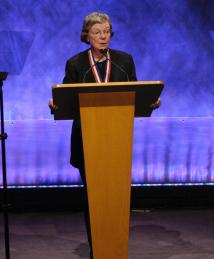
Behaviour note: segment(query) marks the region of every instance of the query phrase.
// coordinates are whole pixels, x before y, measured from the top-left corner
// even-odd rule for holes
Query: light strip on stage
[[[84,186],[82,185],[37,185],[39,186],[35,185],[29,186],[24,185],[20,186],[12,185],[14,186],[8,186],[8,189],[40,189],[51,188],[49,189],[58,188],[80,188]],[[173,186],[171,187],[176,186],[174,187],[179,186],[214,186],[214,183],[172,183],[168,184],[133,184],[130,186],[135,187],[156,187]],[[4,187],[0,186],[0,190],[1,189]]]

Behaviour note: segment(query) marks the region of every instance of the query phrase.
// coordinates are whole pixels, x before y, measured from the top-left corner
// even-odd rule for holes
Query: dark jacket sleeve
[[[65,72],[65,76],[63,80],[63,84],[73,83],[77,83],[77,72],[74,64],[69,60],[66,63]]]
[[[137,81],[136,71],[134,61],[131,55],[130,56],[130,65],[129,80],[132,81]]]
[[[82,140],[81,127],[80,120],[78,119],[73,120],[71,135],[70,152],[70,162],[75,168],[83,167],[84,163],[83,154],[83,147]],[[65,75],[63,80],[63,84],[75,83],[79,83],[80,81],[79,75],[77,69],[78,71],[78,59],[77,57],[73,57],[66,62],[65,71]]]

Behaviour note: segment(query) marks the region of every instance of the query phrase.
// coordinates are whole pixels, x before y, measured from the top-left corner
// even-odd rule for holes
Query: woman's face
[[[111,37],[111,33],[110,26],[108,22],[103,22],[105,23],[97,23],[92,26],[89,31],[88,36],[88,40],[93,49],[99,51],[100,49],[104,49],[109,47],[109,45]]]

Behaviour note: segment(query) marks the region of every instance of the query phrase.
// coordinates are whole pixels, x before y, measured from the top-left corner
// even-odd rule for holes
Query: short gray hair
[[[111,33],[111,37],[112,37],[114,33],[112,31],[112,25],[110,19],[108,15],[103,13],[93,12],[85,17],[85,19],[83,23],[82,30],[80,37],[81,41],[86,43],[89,44],[88,40],[87,39],[88,33],[90,29],[93,25],[97,23],[101,23],[108,22],[110,26]]]

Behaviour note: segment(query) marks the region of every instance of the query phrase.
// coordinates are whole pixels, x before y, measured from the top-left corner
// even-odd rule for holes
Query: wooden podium
[[[161,93],[163,86],[163,81],[139,81],[137,82],[95,83],[54,85],[52,90],[53,92],[53,103],[58,107],[54,115],[54,119],[72,119],[80,117],[82,130],[84,155],[90,216],[93,251],[94,259],[128,259],[128,247],[130,203],[132,152],[134,116],[148,116],[152,113],[149,105],[157,100]]]

